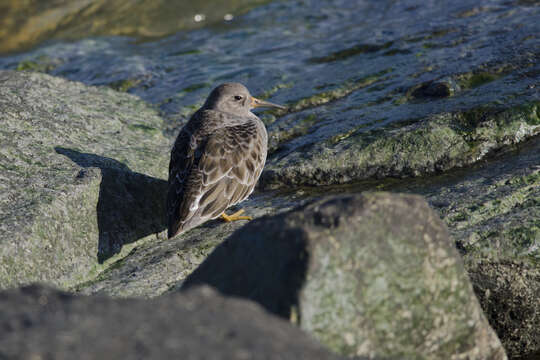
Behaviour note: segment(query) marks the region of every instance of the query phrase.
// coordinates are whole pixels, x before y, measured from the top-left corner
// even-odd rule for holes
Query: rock
[[[194,359],[333,359],[337,358],[299,330],[283,321],[270,315],[254,304],[246,301],[221,297],[209,288],[200,288],[183,295],[176,294],[154,300],[128,299],[113,299],[101,296],[75,296],[46,287],[32,286],[0,292],[0,357],[23,359],[50,358],[59,359],[170,359],[175,358]]]
[[[426,181],[408,185],[409,191],[422,194],[436,207],[462,252],[467,266],[477,261],[488,260],[506,260],[512,262],[525,262],[534,266],[540,258],[540,249],[537,242],[540,237],[539,221],[540,215],[540,162],[540,136],[530,141],[503,152],[497,157],[474,167],[444,175]],[[396,187],[395,191],[404,191],[404,187]]]
[[[414,121],[407,126],[389,127],[368,132],[354,132],[345,137],[313,145],[314,151],[296,153],[270,161],[262,175],[261,186],[267,188],[307,185],[311,186],[341,184],[371,178],[400,177],[419,176],[443,171],[472,164],[486,157],[486,155],[506,146],[519,143],[540,133],[539,102],[533,102],[529,104],[504,110],[483,108],[462,112],[438,114],[419,121]]]
[[[430,81],[416,86],[409,90],[408,94],[412,100],[428,100],[432,98],[443,98],[451,96],[456,92],[460,90],[459,86],[452,79],[448,79],[445,81]]]
[[[155,297],[175,286],[195,268],[217,244],[245,222],[227,224],[213,222],[169,242],[162,233],[165,228],[164,207],[169,153],[169,140],[162,136],[163,122],[153,110],[133,96],[102,88],[95,88],[38,73],[1,71],[0,76],[1,113],[0,119],[5,126],[0,131],[0,166],[5,170],[2,174],[0,253],[0,289],[39,280],[85,293],[101,292],[117,296],[136,296]],[[253,217],[286,210],[301,202],[290,194],[286,197],[266,194],[242,204]]]
[[[497,333],[509,355],[513,358],[526,358],[535,359],[531,356],[540,354],[540,329],[538,325],[540,321],[540,272],[536,267],[526,264],[507,261],[492,261],[486,260],[469,267],[469,273],[476,293],[490,323]]]
[[[540,234],[540,136],[502,152],[495,158],[472,167],[403,186],[394,186],[393,191],[408,191],[424,195],[430,204],[437,210],[447,226],[461,253],[475,291],[491,325],[499,336],[510,358],[522,358],[540,352],[539,336],[537,323],[540,318],[539,294],[540,282],[538,263],[540,256],[539,240]]]
[[[383,1],[359,4],[344,0],[333,0],[322,4],[316,1],[296,2],[270,2],[254,9],[223,31],[198,31],[182,32],[159,41],[136,43],[128,38],[104,37],[46,44],[32,51],[0,58],[0,68],[38,70],[94,85],[107,85],[130,92],[159,107],[170,130],[166,134],[174,138],[184,122],[206,98],[210,90],[220,82],[238,81],[246,84],[252,93],[289,106],[289,112],[267,112],[262,115],[268,127],[271,152],[263,179],[265,186],[287,188],[291,185],[343,184],[374,177],[407,177],[431,174],[477,162],[498,148],[522,141],[538,132],[526,118],[535,116],[530,104],[538,100],[539,66],[536,34],[540,33],[540,23],[529,20],[539,14],[540,9],[526,2],[494,0],[490,6],[480,7],[475,0],[464,0],[450,4],[415,2],[408,4]],[[96,26],[112,23],[112,29],[120,28],[132,17],[123,15],[133,7],[127,6],[116,20],[118,12],[105,12]],[[491,141],[485,130],[505,134]],[[170,20],[170,11],[161,17],[158,27]],[[152,19],[156,13],[135,10]],[[457,14],[473,11],[474,16],[462,17]],[[509,118],[505,120],[496,114],[502,110]],[[363,13],[363,22],[358,22],[358,13]],[[431,20],[419,23],[418,18]]]
[[[443,223],[421,198],[416,196],[376,193],[326,198],[288,213],[255,220],[236,232],[218,247],[185,281],[183,290],[199,284],[211,285],[226,295],[247,298],[259,303],[272,313],[291,320],[335,351],[344,355],[445,359],[505,359],[506,355],[497,337],[485,319],[457,253]]]
[[[74,290],[84,294],[100,293],[118,297],[129,297],[133,296],[154,297],[175,289],[181,286],[182,281],[211,253],[213,249],[236,230],[245,225],[244,221],[226,223],[218,219],[211,221],[172,239],[167,239],[165,234],[160,234],[158,239],[137,242],[128,255],[113,262],[96,277],[87,281],[76,285]],[[265,215],[283,212],[303,202],[292,194],[277,196],[273,194],[255,194],[241,204],[246,213],[255,218]]]
[[[228,224],[210,223],[170,243],[161,237],[159,197],[165,184],[168,151],[152,147],[173,140],[182,125],[218,82],[241,81],[257,96],[290,106],[288,112],[264,112],[271,148],[259,195],[243,205],[256,216],[275,213],[331,192],[352,193],[376,189],[423,194],[447,224],[470,273],[474,275],[479,263],[520,265],[538,271],[538,156],[526,149],[529,139],[538,139],[538,85],[540,77],[538,38],[540,8],[531,1],[494,0],[484,7],[473,0],[453,2],[352,2],[348,0],[310,1],[272,1],[260,6],[216,31],[209,29],[181,32],[158,41],[136,42],[127,37],[101,36],[67,42],[51,41],[31,51],[0,56],[0,68],[43,72],[92,85],[104,85],[136,95],[159,109],[164,121],[140,101],[103,89],[92,89],[55,79],[47,91],[30,75],[32,87],[0,91],[3,99],[23,101],[35,88],[45,96],[17,106],[17,117],[41,108],[70,113],[86,108],[85,124],[100,126],[93,119],[119,113],[103,108],[104,100],[62,100],[64,83],[83,92],[121,100],[121,113],[158,132],[142,127],[118,127],[131,144],[145,143],[139,157],[110,136],[78,138],[76,148],[63,144],[64,139],[90,132],[72,117],[77,129],[47,149],[44,165],[53,160],[61,171],[40,172],[40,177],[30,177],[51,189],[64,189],[66,195],[25,186],[24,176],[9,170],[13,159],[30,158],[34,153],[19,153],[0,159],[0,198],[1,230],[12,229],[0,237],[0,288],[6,276],[12,284],[42,278],[85,293],[99,292],[120,296],[155,296],[180,286],[182,281],[223,238],[245,223]],[[96,3],[83,14],[63,1],[43,6],[58,15],[71,14],[55,35],[74,34],[90,20],[98,33],[116,33],[134,18],[117,19],[132,7],[101,13],[95,9],[114,8],[116,2]],[[535,331],[490,314],[493,328],[513,334],[499,333],[512,357],[540,351],[521,346],[535,347]],[[13,46],[33,20],[44,14],[39,7],[11,1],[30,15],[29,22],[14,21],[18,16],[8,16],[0,30]],[[488,315],[494,309],[512,308],[533,311],[514,286],[505,295],[482,302]],[[497,283],[473,276],[480,299],[487,290],[500,294]],[[25,147],[24,138],[12,145],[12,135],[0,130],[1,154],[6,154],[4,143],[17,150]],[[30,228],[24,216],[27,208],[42,203],[32,219],[37,226],[24,235],[18,230]],[[130,31],[168,26],[169,13],[160,22],[131,27]],[[494,276],[513,278],[506,267],[499,267]],[[2,254],[27,247],[24,257]],[[490,159],[511,149],[511,154],[494,162]],[[13,181],[23,191],[5,191]],[[537,289],[535,277],[529,277],[528,289]],[[214,16],[206,12],[206,21],[191,25],[213,22]],[[233,9],[237,3],[227,2],[223,9]],[[179,17],[191,21],[189,10]],[[145,19],[153,19],[156,13],[146,12]],[[174,11],[175,25],[183,27]],[[61,251],[43,250],[41,244]],[[119,204],[113,199],[130,199]]]
[[[533,340],[537,338],[536,327],[525,325],[509,315],[508,311],[500,309],[513,309],[513,314],[525,314],[531,320],[537,319],[540,314],[532,299],[535,292],[540,286],[540,279],[536,276],[540,251],[538,245],[540,209],[540,167],[540,137],[536,136],[530,140],[497,152],[494,157],[472,166],[431,177],[401,180],[389,179],[365,182],[345,187],[321,188],[317,193],[355,193],[375,188],[387,191],[419,194],[424,196],[448,227],[452,239],[460,251],[475,291],[491,325],[499,336],[510,358],[522,358],[540,352],[540,346]]]
[[[42,74],[21,72],[0,71],[0,123],[0,141],[1,193],[0,212],[2,219],[0,226],[0,288],[37,281],[45,281],[65,288],[94,276],[105,266],[99,264],[120,251],[124,245],[160,232],[165,228],[163,210],[168,158],[169,141],[161,135],[162,120],[155,111],[133,96],[116,92],[106,88],[95,88]]]

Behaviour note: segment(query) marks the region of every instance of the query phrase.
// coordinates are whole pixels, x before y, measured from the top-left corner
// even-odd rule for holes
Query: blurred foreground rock
[[[222,243],[185,281],[182,289],[188,289],[197,284],[209,284],[225,294],[254,300],[273,313],[297,323],[332,349],[342,354],[391,357],[443,359],[505,359],[506,355],[497,337],[485,319],[457,253],[443,223],[422,198],[416,196],[377,193],[364,195],[327,198],[285,214],[253,221]]]
[[[201,359],[338,359],[320,345],[293,326],[264,312],[259,306],[243,300],[224,298],[208,288],[200,288],[184,295],[176,294],[152,300],[132,299],[113,299],[101,296],[75,296],[46,287],[32,286],[0,292],[0,358],[7,359],[182,359],[196,360]]]

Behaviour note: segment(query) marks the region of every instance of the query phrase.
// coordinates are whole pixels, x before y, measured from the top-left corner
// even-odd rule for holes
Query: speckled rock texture
[[[75,296],[49,288],[34,285],[27,287],[0,292],[0,358],[7,359],[178,359],[200,360],[207,359],[251,359],[255,360],[338,359],[314,340],[298,329],[282,320],[271,316],[255,304],[242,300],[225,298],[208,288],[200,288],[184,295],[177,294],[153,300],[131,299],[113,299],[101,296]]]
[[[185,281],[183,290],[198,284],[209,284],[225,294],[254,300],[276,315],[292,320],[339,354],[430,359],[506,359],[505,353],[497,337],[485,319],[457,253],[444,225],[423,199],[417,196],[374,193],[326,198],[286,214],[258,219],[236,232],[216,249]]]
[[[518,355],[528,355],[527,359],[537,359],[540,354],[540,296],[540,271],[535,267],[525,263],[518,263],[505,260],[495,261],[486,260],[469,267],[469,273],[476,293],[489,321],[499,336],[509,354]],[[536,357],[532,356],[531,353],[536,353]]]
[[[100,263],[121,250],[123,245],[164,230],[162,194],[166,188],[166,174],[169,144],[158,129],[162,121],[155,111],[133,96],[119,93],[107,88],[92,87],[43,74],[22,72],[0,71],[0,162],[0,288],[36,281],[44,281],[65,287],[82,280],[98,269]]]

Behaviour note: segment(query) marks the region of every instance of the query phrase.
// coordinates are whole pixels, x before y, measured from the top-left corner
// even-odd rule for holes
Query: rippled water
[[[269,115],[264,116],[276,147],[283,154],[350,132],[356,132],[444,111],[466,108],[481,104],[510,104],[539,98],[540,7],[529,1],[483,1],[481,6],[472,0],[450,2],[430,1],[409,1],[293,0],[273,2],[257,8],[230,22],[200,30],[181,32],[158,41],[139,43],[124,37],[91,38],[69,43],[64,42],[50,43],[24,54],[0,58],[0,68],[14,68],[29,60],[45,61],[51,64],[49,73],[94,85],[110,84],[122,87],[159,107],[175,128],[179,126],[215,85],[227,81],[238,81],[247,85],[255,95],[270,97],[273,102],[294,104],[294,112],[277,117]],[[444,81],[452,85],[453,97],[434,96],[410,100],[407,95],[413,87],[432,80]],[[467,73],[481,74],[473,78],[459,77]],[[309,100],[305,106],[298,102],[303,99]]]
[[[132,36],[141,39],[149,39],[172,34],[180,30],[199,28],[225,19],[229,20],[255,6],[269,1],[267,0],[200,0],[196,1],[176,0],[70,0],[66,1],[50,0],[1,0],[0,5],[0,53],[21,51],[48,39],[77,39],[99,35],[119,35]]]

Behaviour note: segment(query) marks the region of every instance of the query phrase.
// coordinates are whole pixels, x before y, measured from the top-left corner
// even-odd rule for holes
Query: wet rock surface
[[[451,114],[440,114],[397,128],[388,128],[360,134],[348,134],[346,144],[338,144],[333,148],[328,148],[327,144],[317,144],[318,151],[312,153],[300,153],[272,162],[267,166],[261,182],[263,187],[311,185],[324,185],[341,184],[368,178],[406,177],[426,175],[472,164],[482,159],[488,154],[505,146],[515,144],[540,133],[539,101],[508,109],[478,108],[473,110]]]
[[[422,194],[446,225],[460,253],[482,307],[511,359],[540,353],[534,322],[537,318],[539,237],[539,90],[540,8],[536,1],[463,0],[450,3],[376,1],[310,0],[306,1],[272,1],[226,23],[142,43],[126,37],[107,36],[66,42],[48,42],[24,53],[0,57],[0,69],[24,70],[16,73],[0,71],[0,119],[3,125],[0,131],[0,230],[0,288],[40,280],[87,294],[96,292],[120,297],[133,296],[154,297],[181,287],[184,280],[219,244],[246,223],[211,222],[176,239],[165,240],[162,209],[170,141],[215,85],[227,81],[244,82],[255,96],[288,105],[290,110],[261,113],[269,131],[269,156],[258,192],[242,205],[254,217],[277,214],[332,193],[352,194],[374,189]],[[143,29],[154,14],[144,12],[146,18],[124,17],[116,29]],[[79,25],[98,17],[97,7],[89,7],[86,18],[72,7]],[[107,27],[104,17],[100,34],[123,33]],[[208,24],[222,12],[216,1],[216,14],[207,13]],[[47,72],[54,77],[29,72]]]
[[[184,295],[171,295],[154,300],[130,299],[112,299],[100,296],[89,297],[72,295],[45,287],[33,286],[20,289],[0,292],[0,357],[7,359],[28,359],[43,358],[66,359],[138,359],[142,358],[161,359],[170,358],[203,359],[338,359],[320,345],[293,326],[264,312],[258,305],[242,300],[225,298],[208,288],[200,288]]]
[[[364,195],[327,198],[285,214],[253,221],[224,241],[186,280],[182,289],[189,289],[194,285],[207,284],[230,296],[247,298],[259,303],[272,313],[290,319],[336,352],[346,355],[417,358],[434,358],[505,359],[506,355],[498,339],[483,315],[457,253],[443,223],[422,198],[416,196],[376,193]]]
[[[353,182],[369,176],[409,176],[444,170],[476,161],[490,152],[489,140],[482,139],[473,147],[467,140],[493,119],[473,118],[487,108],[498,110],[529,104],[539,99],[538,39],[534,34],[540,33],[539,8],[534,3],[490,1],[481,6],[472,0],[444,4],[419,2],[401,3],[382,1],[374,3],[335,0],[274,2],[257,8],[231,22],[226,28],[212,28],[180,34],[155,42],[134,45],[129,39],[117,38],[88,39],[73,43],[58,43],[44,46],[28,53],[0,59],[0,68],[39,68],[43,63],[47,72],[92,85],[106,85],[133,93],[158,106],[168,120],[167,134],[174,138],[177,130],[218,82],[241,81],[256,95],[289,105],[289,112],[268,112],[264,118],[268,125],[271,152],[265,176],[266,183],[272,186],[334,184]],[[523,123],[525,130],[500,128],[521,140],[536,133],[536,123]],[[391,155],[395,146],[416,161],[394,160]],[[399,147],[403,136],[420,146]],[[381,153],[390,153],[385,158],[372,152],[370,146],[381,146]],[[354,156],[359,151],[363,151],[364,161]],[[366,169],[372,156],[377,164]],[[450,147],[454,147],[450,159],[445,158]],[[475,147],[489,150],[475,153]],[[329,171],[335,163],[338,172]],[[461,119],[471,113],[471,118]]]
[[[423,194],[434,208],[438,210],[449,229],[468,266],[485,259],[516,261],[536,265],[540,256],[538,241],[540,237],[538,218],[540,218],[540,138],[537,137],[516,147],[508,149],[495,158],[472,167],[431,179],[423,184],[408,184],[409,191]],[[398,186],[397,191],[404,189]]]
[[[537,134],[539,122],[537,111],[539,71],[537,63],[539,39],[530,35],[540,32],[539,22],[529,20],[539,17],[538,7],[527,2],[492,1],[480,7],[473,1],[462,1],[444,5],[428,3],[397,4],[393,2],[361,3],[335,0],[329,1],[278,2],[259,7],[230,23],[225,31],[216,28],[179,34],[154,43],[136,44],[122,38],[104,38],[49,45],[25,54],[0,59],[0,67],[38,69],[93,85],[105,85],[131,92],[158,106],[168,120],[167,134],[174,137],[178,128],[203,100],[214,85],[224,81],[241,81],[256,94],[289,105],[289,112],[269,112],[264,117],[269,129],[271,154],[263,178],[265,186],[274,187],[349,183],[371,177],[423,175],[474,163],[498,148]],[[502,121],[497,113],[503,111],[508,121]],[[357,21],[357,13],[363,13],[362,21]],[[501,133],[495,140],[488,137]]]

